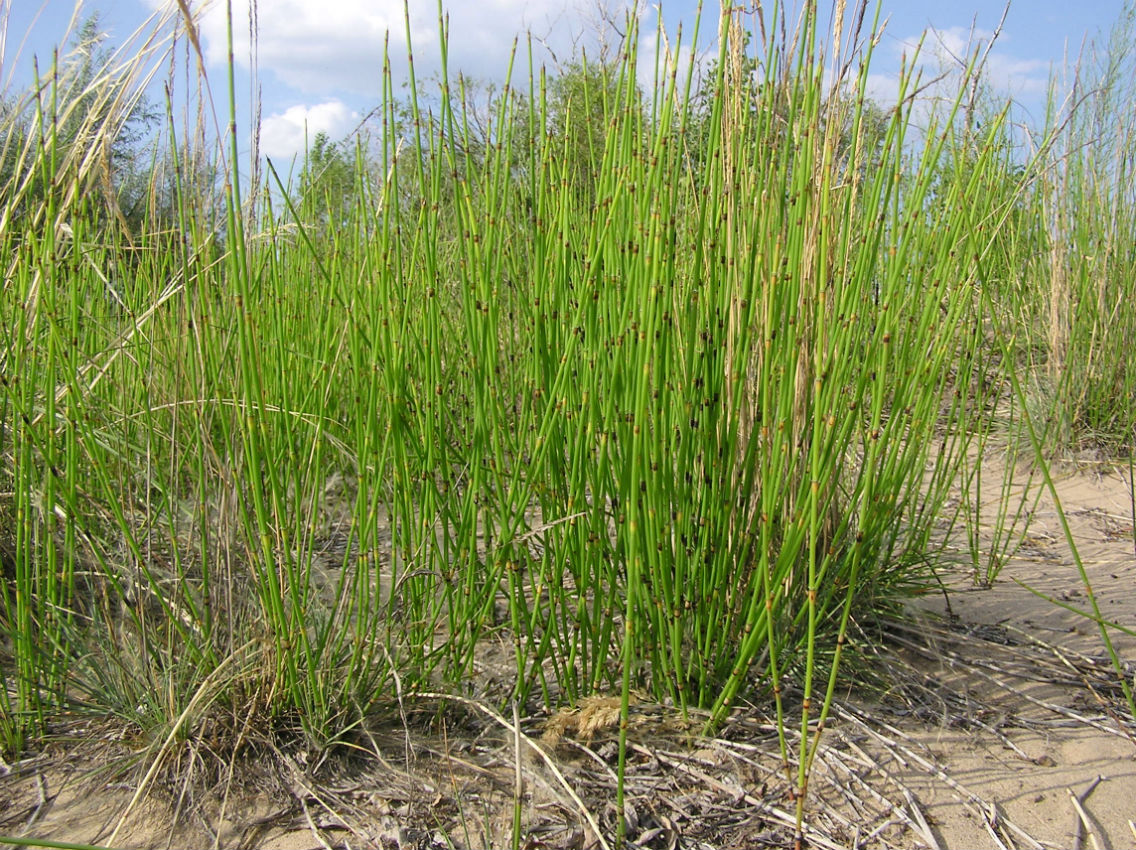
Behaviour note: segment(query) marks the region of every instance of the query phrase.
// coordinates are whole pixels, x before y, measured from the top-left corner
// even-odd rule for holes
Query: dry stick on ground
[[[862,823],[874,817],[889,816],[897,813],[902,816],[902,808],[865,782],[859,771],[851,769],[843,760],[848,755],[836,752],[835,748],[829,747],[829,752],[818,754],[822,764],[826,765],[833,773],[833,785],[849,802]],[[869,812],[862,798],[855,795],[851,789],[852,784],[860,789],[884,808],[883,814],[876,816]],[[882,770],[876,763],[865,756],[862,760],[858,757],[850,760],[864,768],[881,773],[887,781],[900,787],[893,776]],[[847,778],[841,781],[836,771],[829,763],[830,758],[838,763],[841,770],[846,774]],[[838,738],[853,747],[855,743]],[[912,826],[908,823],[904,825],[910,830]],[[855,805],[852,801],[859,801],[861,805]]]
[[[618,778],[616,774],[602,757],[590,748],[576,741],[569,737],[563,737],[560,742],[569,745],[578,749],[588,757],[595,761],[606,773],[612,782],[617,782]]]
[[[323,836],[317,825],[312,817],[310,810],[305,799],[301,798],[300,803],[306,822],[312,834],[324,850],[334,850]]]
[[[1083,834],[1087,834],[1094,850],[1100,850],[1100,846],[1097,840],[1092,823],[1082,804],[1103,780],[1104,776],[1098,775],[1086,790],[1079,795],[1074,794],[1073,789],[1066,788],[1075,811],[1074,824],[1074,850],[1081,850],[1083,839]]]
[[[887,801],[902,823],[914,832],[922,832],[933,850],[940,850],[937,840],[922,815],[909,788],[901,783],[885,766],[873,759],[849,738],[844,738],[844,742],[858,754],[862,764],[874,770],[884,777],[885,781],[895,786],[903,795],[915,821],[909,817],[903,808]],[[881,801],[885,800],[853,772],[849,771],[851,775],[855,776],[858,782],[878,796]],[[875,837],[875,831],[864,840],[870,840]]]
[[[943,850],[936,837],[925,818],[914,796],[909,789],[904,788],[903,792],[907,802],[908,808],[914,817],[924,838],[933,850]]]
[[[861,846],[870,843],[892,826],[900,826],[912,833],[918,832],[917,826],[907,814],[902,804],[888,798],[863,780],[858,771],[849,766],[845,760],[878,773],[903,793],[904,788],[898,780],[847,737],[834,730],[840,741],[850,747],[855,753],[845,753],[833,746],[822,746],[817,757],[823,765],[835,774],[830,759],[837,764],[848,776],[848,781],[843,783],[834,777],[833,784],[843,797],[858,800],[861,806],[866,806],[865,800],[854,795],[849,785],[853,783],[875,801],[883,811],[873,815],[879,821],[870,833],[859,837],[860,825],[845,825],[852,828],[855,836],[853,846]],[[740,758],[764,771],[769,778],[781,778],[781,767],[770,769],[744,756],[744,752],[765,753],[764,748],[745,742],[718,738],[716,745],[731,752],[732,757]],[[839,820],[844,820],[837,812],[829,810],[829,814]],[[766,727],[761,731],[770,731],[773,727]],[[858,807],[848,800],[854,810]]]
[[[1063,664],[1070,668],[1092,695],[1103,711],[1116,723],[1117,727],[1123,731],[1127,731],[1129,738],[1136,744],[1136,736],[1129,731],[1126,724],[1120,717],[1109,703],[1104,698],[1090,680],[1084,671],[1074,665],[1058,647],[1054,646],[1051,650]]]
[[[890,818],[876,825],[872,831],[862,838],[857,838],[856,847],[868,845],[890,827],[898,825],[903,825],[902,819]]]
[[[1041,845],[1026,832],[1007,818],[1000,817],[996,805],[986,802],[945,772],[941,766],[916,752],[913,748],[901,743],[899,739],[908,738],[900,730],[885,722],[877,720],[874,724],[869,724],[852,711],[836,704],[833,711],[840,717],[854,724],[880,743],[902,763],[904,759],[897,757],[900,753],[950,787],[961,796],[965,805],[977,814],[998,847],[1006,847],[993,828],[999,822],[1027,841],[1037,850],[1042,850]],[[895,737],[890,738],[877,729],[876,725]]]
[[[25,834],[36,823],[41,819],[48,809],[54,798],[48,795],[47,782],[42,771],[36,772],[36,786],[38,798],[37,803],[31,812],[25,824],[24,829]]]
[[[855,822],[845,817],[834,807],[829,807],[829,815],[840,823],[845,829],[855,831],[859,824],[871,819],[872,817],[867,808],[866,801],[856,795],[845,781],[841,781],[838,771],[829,758],[827,751],[817,750],[810,779],[810,789],[819,789],[821,781],[820,769],[824,770],[828,778],[827,788],[833,789],[850,808],[856,820]],[[889,815],[896,807],[888,805],[887,810]]]
[[[1040,707],[1075,720],[1079,723],[1113,735],[1131,740],[1132,733],[1122,726],[1118,728],[1111,724],[1107,724],[1087,715],[1080,714],[1073,710],[1063,706],[1041,700],[1022,690],[1013,687],[1003,680],[973,665],[969,665],[969,669],[976,674],[1012,694]]]
[[[750,805],[760,812],[766,813],[786,827],[797,828],[796,816],[758,799],[738,786],[731,786],[711,776],[704,771],[681,760],[650,751],[638,744],[629,743],[629,747],[635,751],[657,759],[660,763],[673,767],[699,780],[712,788],[729,794],[733,797]],[[841,850],[841,846],[814,829],[805,824],[803,830],[805,837],[816,846],[837,850]]]
[[[330,799],[331,791],[324,795],[330,797],[326,801],[309,781],[303,770],[294,757],[284,753],[273,745],[271,745],[281,763],[287,767],[288,771],[287,781],[293,796],[299,803],[310,825],[315,829],[306,802],[308,796],[322,807],[335,822],[365,841],[370,841],[374,838],[366,832],[360,822],[351,823],[344,814],[332,806]]]
[[[939,659],[944,661],[953,668],[960,669],[978,676],[995,685],[1004,691],[1051,712],[1066,716],[1080,724],[1092,727],[1118,737],[1132,739],[1133,735],[1128,726],[1110,711],[1112,718],[1118,725],[1108,724],[1089,716],[1081,714],[1069,708],[1041,700],[1026,692],[1010,685],[1003,679],[983,668],[988,668],[1004,675],[1010,675],[1021,678],[1022,674],[1003,670],[995,664],[962,657],[954,650],[945,646],[939,646]],[[915,642],[893,634],[891,638],[897,642],[916,651],[922,652],[927,651]],[[1053,647],[1042,642],[1037,642],[1038,646],[1054,651]],[[1030,676],[1041,681],[1052,681],[1049,679]]]
[[[524,742],[537,753],[560,783],[592,830],[599,844],[606,850],[612,849],[604,837],[595,819],[563,775],[550,756],[528,736],[522,733],[491,707],[467,698],[451,694],[432,692],[422,692],[414,695],[425,699],[450,700],[468,705],[486,714],[509,732],[520,735]]]

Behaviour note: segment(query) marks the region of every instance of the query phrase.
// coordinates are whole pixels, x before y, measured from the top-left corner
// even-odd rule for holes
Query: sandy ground
[[[1008,819],[1043,847],[1136,847],[1136,727],[1126,713],[1100,630],[1091,620],[1030,593],[1024,586],[1073,607],[1088,611],[1090,604],[1051,493],[1043,492],[1030,520],[1024,544],[1005,566],[992,589],[958,588],[950,600],[957,619],[989,637],[982,658],[969,655],[970,643],[944,648],[937,658],[928,652],[919,652],[919,668],[981,703],[986,729],[901,723],[902,730],[932,754],[943,772],[985,804],[985,813],[946,782],[913,764],[890,765],[921,801],[938,845],[946,848],[1032,846],[1028,838],[988,822]],[[1127,476],[1101,465],[1083,465],[1056,472],[1056,490],[1102,617],[1136,631],[1136,581],[1131,492]],[[1136,639],[1112,628],[1108,632],[1129,684],[1136,687]],[[945,615],[943,600],[928,598],[927,609]],[[1081,818],[1072,797],[1083,797]]]
[[[1136,730],[1095,624],[1026,590],[1021,584],[1076,608],[1089,605],[1051,496],[1044,493],[1032,511],[1025,542],[990,588],[978,588],[966,574],[951,582],[949,604],[934,594],[920,600],[915,621],[893,624],[880,659],[895,679],[871,704],[849,695],[835,710],[811,779],[808,844],[817,847],[1037,848],[1136,848]],[[548,717],[523,720],[519,736],[510,721],[473,706],[450,725],[423,722],[366,731],[374,757],[331,768],[307,763],[303,752],[243,765],[239,791],[213,793],[193,817],[173,818],[196,802],[172,785],[136,806],[113,835],[137,783],[89,773],[113,744],[95,745],[91,739],[113,737],[113,730],[77,725],[53,751],[0,770],[0,834],[35,837],[124,847],[409,848],[508,846],[515,793],[525,802],[522,820],[527,848],[599,847],[589,816],[609,838],[614,821],[611,704],[599,699],[579,714],[562,719],[555,741],[547,736]],[[660,711],[641,707],[632,730],[628,772],[628,838],[642,848],[780,847],[792,844],[793,802],[788,798],[773,727],[757,710],[741,710],[716,740],[699,740]],[[1057,491],[1104,618],[1136,629],[1136,576],[1130,491],[1125,477],[1103,467],[1082,466],[1059,474]],[[1136,671],[1136,640],[1110,631],[1128,682]]]

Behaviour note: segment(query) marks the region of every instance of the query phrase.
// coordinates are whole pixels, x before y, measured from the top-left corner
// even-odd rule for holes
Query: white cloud
[[[867,95],[879,105],[888,108],[894,106],[898,99],[899,78],[893,74],[869,72],[867,76],[866,85]]]
[[[1041,60],[1016,58],[1004,52],[1000,45],[1005,43],[1004,36],[1001,41],[995,43],[986,60],[985,68],[986,80],[995,92],[1016,97],[1037,95],[1045,92],[1048,82],[1049,64]],[[978,49],[980,57],[994,36],[992,31],[977,28],[971,29],[957,26],[929,32],[926,44],[928,55],[939,60],[944,68],[961,68],[961,64],[967,62]]]
[[[269,72],[284,85],[305,93],[367,95],[377,100],[381,92],[384,45],[388,32],[392,67],[397,82],[404,78],[407,61],[403,0],[259,0],[256,5],[257,61],[260,72]],[[460,71],[472,77],[502,79],[515,38],[521,38],[515,74],[527,77],[525,32],[533,32],[538,64],[546,60],[545,45],[561,60],[568,58],[576,45],[587,43],[592,20],[586,11],[593,0],[451,0],[446,4],[449,26],[449,66],[452,74]],[[410,26],[417,78],[421,81],[439,72],[440,56],[436,0],[409,0]],[[227,60],[226,10],[222,2],[197,3],[199,28],[206,59],[211,66],[223,66]],[[249,69],[249,0],[233,0],[234,59],[239,67]],[[621,8],[625,0],[605,0],[609,7]],[[147,0],[156,7],[172,0]],[[621,21],[623,12],[617,12],[611,19]]]
[[[269,71],[285,85],[303,92],[325,94],[333,91],[380,92],[384,38],[389,29],[394,44],[402,42],[403,20],[401,3],[360,0],[265,0],[256,4],[257,61],[261,71]],[[223,65],[227,58],[227,24],[224,6],[214,2],[200,18],[200,30],[207,61],[214,66]],[[249,2],[238,0],[234,4],[234,59],[239,66],[249,68]],[[416,28],[422,25],[412,12],[412,23]]]
[[[311,106],[297,105],[290,107],[283,112],[270,115],[264,118],[261,124],[260,146],[263,154],[277,161],[287,162],[294,156],[302,156],[306,148],[319,132],[324,132],[333,140],[338,140],[351,131],[359,123],[360,116],[337,99]]]
[[[884,48],[873,63],[876,68],[895,66],[894,72],[871,72],[868,77],[868,93],[883,106],[895,106],[899,90],[898,69],[902,58],[910,68],[914,58],[920,77],[920,96],[913,113],[915,124],[924,124],[935,107],[951,103],[958,94],[964,68],[977,52],[982,57],[994,33],[980,28],[954,26],[940,29],[930,28],[923,37],[921,49],[919,36],[884,38]],[[1044,97],[1049,82],[1049,63],[1043,60],[1018,58],[1008,53],[1009,39],[1003,34],[985,57],[982,80],[985,89],[997,102],[1009,98],[1030,104]]]
[[[677,72],[678,95],[681,94],[692,63],[694,64],[694,84],[695,88],[708,71],[717,55],[717,48],[708,49],[703,47],[696,56],[690,46],[688,33],[683,33],[683,42],[677,45],[674,33],[666,32],[661,46],[659,40],[660,32],[657,27],[653,28],[651,20],[645,19],[641,23],[642,29],[638,45],[637,82],[644,93],[652,93],[656,84],[656,54],[659,58],[659,73],[669,75],[673,69]],[[669,85],[669,77],[660,81]]]

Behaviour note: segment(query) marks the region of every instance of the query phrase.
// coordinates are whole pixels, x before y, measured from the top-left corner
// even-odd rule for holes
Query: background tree
[[[113,217],[128,225],[119,203],[121,190],[149,171],[149,159],[142,155],[159,117],[135,84],[140,67],[138,61],[118,62],[95,13],[87,18],[76,32],[66,55],[47,66],[36,60],[36,81],[29,89],[0,103],[0,195],[4,202],[6,220],[10,222],[41,211],[50,191],[57,187],[67,187],[68,196],[54,199],[56,209],[78,202],[87,203],[94,189],[103,202],[97,214],[101,218]]]
[[[575,190],[587,208],[593,201],[609,135],[625,110],[642,118],[642,103],[637,89],[634,104],[627,104],[626,88],[617,67],[610,64],[589,62],[586,56],[572,62],[548,82],[546,132],[554,141],[552,149],[562,152],[562,176]]]
[[[356,177],[356,152],[349,149],[346,142],[333,142],[327,133],[322,131],[317,133],[305,157],[299,180],[299,197],[301,213],[305,226],[314,227],[320,234],[345,223],[358,199],[355,191]]]

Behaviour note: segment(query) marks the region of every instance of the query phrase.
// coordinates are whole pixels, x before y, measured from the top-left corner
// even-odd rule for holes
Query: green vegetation
[[[913,135],[916,80],[905,76],[897,104],[873,105],[866,93],[871,41],[833,84],[814,13],[795,41],[759,43],[739,15],[722,17],[714,74],[701,86],[659,54],[651,92],[638,87],[634,51],[607,65],[578,64],[552,80],[532,69],[527,93],[508,88],[475,115],[461,80],[399,99],[387,67],[376,150],[317,137],[294,188],[275,174],[252,186],[240,171],[237,137],[224,156],[203,154],[199,133],[166,129],[153,169],[151,214],[123,219],[93,162],[135,113],[143,56],[76,95],[52,75],[36,97],[6,108],[0,254],[6,267],[0,315],[0,551],[3,555],[0,750],[20,751],[65,708],[115,714],[147,741],[153,768],[205,730],[235,754],[253,726],[324,748],[348,741],[359,718],[436,689],[527,712],[597,694],[649,700],[707,712],[712,729],[740,699],[766,700],[779,719],[783,762],[802,814],[812,756],[836,689],[847,638],[938,582],[949,526],[978,523],[965,507],[987,442],[1031,423],[1039,450],[1058,438],[1132,452],[1133,374],[1121,352],[1134,320],[1130,127],[1106,136],[1100,122],[1133,114],[1103,100],[1091,119],[1077,111],[1034,161],[1020,162],[1001,114],[974,128],[957,101]],[[506,683],[479,674],[479,650],[505,639],[514,661]],[[1015,510],[1005,497],[1001,549],[1012,546]],[[1132,99],[1120,73],[1096,96]],[[72,106],[85,131],[60,133]],[[790,751],[789,725],[800,727],[800,751]],[[90,93],[116,92],[88,108]]]

